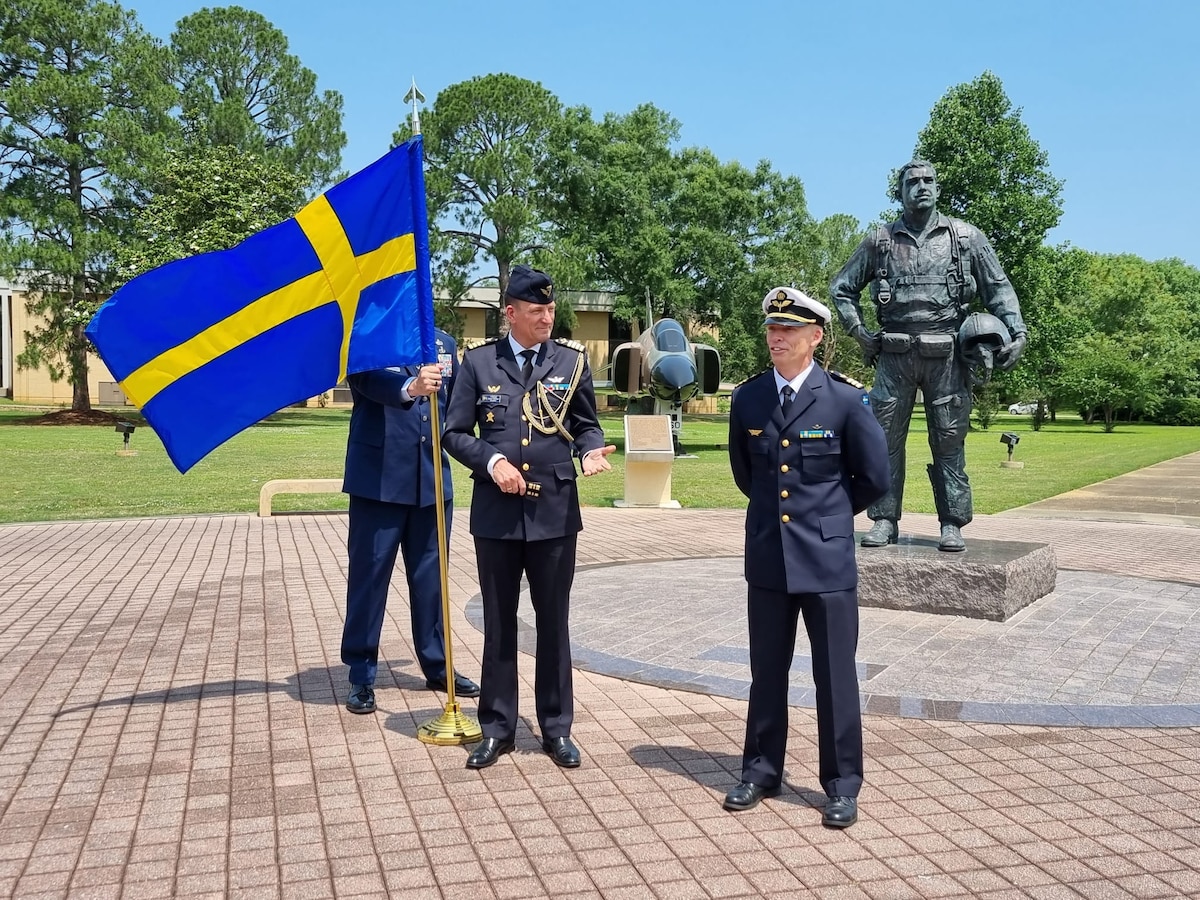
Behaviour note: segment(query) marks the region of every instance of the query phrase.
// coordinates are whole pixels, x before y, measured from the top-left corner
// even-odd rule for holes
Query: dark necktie
[[[533,359],[535,355],[535,351],[531,349],[525,349],[519,355],[523,358],[522,371],[522,377],[524,382],[528,383],[533,371]]]
[[[790,412],[793,402],[794,391],[790,385],[786,385],[781,389],[782,399],[781,409],[784,419],[786,420]]]

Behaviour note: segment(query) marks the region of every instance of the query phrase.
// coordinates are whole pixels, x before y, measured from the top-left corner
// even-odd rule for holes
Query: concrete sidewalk
[[[572,634],[578,649],[576,738],[585,756],[582,769],[561,771],[541,752],[532,716],[533,658],[521,655],[523,723],[516,752],[482,773],[463,769],[467,748],[422,745],[415,728],[441,711],[444,696],[426,691],[411,650],[406,604],[393,601],[385,624],[376,716],[344,712],[345,674],[338,657],[345,584],[345,515],[199,517],[5,526],[0,536],[0,897],[250,897],[307,898],[1194,897],[1200,896],[1200,727],[1132,727],[1101,714],[1094,724],[1071,727],[972,720],[970,703],[1123,711],[1172,706],[1183,716],[1200,694],[1194,636],[1200,619],[1200,539],[1191,524],[981,516],[966,536],[1051,542],[1057,551],[1064,597],[1033,605],[999,644],[960,619],[864,610],[867,778],[859,824],[845,833],[821,828],[814,713],[801,704],[793,710],[785,793],[750,812],[730,815],[719,802],[738,775],[744,725],[742,587],[735,576],[744,516],[738,511],[588,509]],[[463,521],[453,535],[451,579],[457,667],[477,677],[483,637],[470,621],[477,587],[471,543]],[[682,566],[707,582],[702,605],[659,584],[595,599],[597,586],[660,565]],[[888,714],[872,714],[873,678],[900,704]],[[935,535],[932,517],[909,516],[904,528]],[[597,654],[639,670],[603,675]],[[803,703],[804,662],[795,669],[797,701]],[[653,667],[691,676],[684,685]]]
[[[1002,513],[1006,516],[1136,522],[1187,525],[1200,528],[1200,452],[1170,460]]]

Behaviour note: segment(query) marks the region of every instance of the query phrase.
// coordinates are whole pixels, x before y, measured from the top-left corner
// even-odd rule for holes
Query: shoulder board
[[[462,343],[464,353],[478,348],[494,344],[501,339],[498,336],[486,339],[474,338],[464,338]]]
[[[834,370],[827,370],[827,374],[831,377],[852,387],[861,390],[865,390],[864,384],[849,376]]]
[[[752,375],[740,382],[735,386],[735,389],[769,373],[773,373],[773,367],[770,367]]]
[[[558,338],[554,341],[561,345],[582,353],[586,352],[586,347],[583,343],[566,338]]]

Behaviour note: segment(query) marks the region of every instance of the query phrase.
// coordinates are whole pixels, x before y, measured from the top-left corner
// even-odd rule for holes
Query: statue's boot
[[[872,526],[862,539],[859,545],[869,548],[881,547],[897,543],[898,531],[897,523],[889,519],[879,519],[874,522]]]
[[[941,523],[941,536],[939,544],[939,550],[943,551],[954,552],[964,551],[966,548],[965,542],[962,536],[959,526],[951,523]]]

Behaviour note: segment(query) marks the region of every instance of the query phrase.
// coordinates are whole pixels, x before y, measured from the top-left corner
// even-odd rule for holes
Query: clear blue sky
[[[1131,252],[1150,259],[1178,256],[1200,267],[1200,52],[1200,3],[1193,0],[1006,0],[911,4],[746,0],[727,2],[651,0],[463,2],[459,0],[243,0],[242,5],[262,13],[288,36],[291,51],[318,75],[318,86],[343,94],[348,141],[342,165],[353,172],[383,153],[405,110],[402,100],[413,75],[430,103],[442,88],[477,75],[503,71],[541,82],[566,105],[585,104],[596,114],[626,111],[650,101],[682,122],[682,144],[708,146],[721,158],[751,165],[767,157],[778,171],[802,178],[814,217],[845,211],[866,223],[885,209],[888,171],[908,160],[933,105],[949,87],[995,71],[1033,136],[1048,153],[1050,170],[1064,181],[1065,214],[1049,239],[1100,252]],[[204,6],[196,0],[130,0],[144,26],[166,41],[177,19]]]

